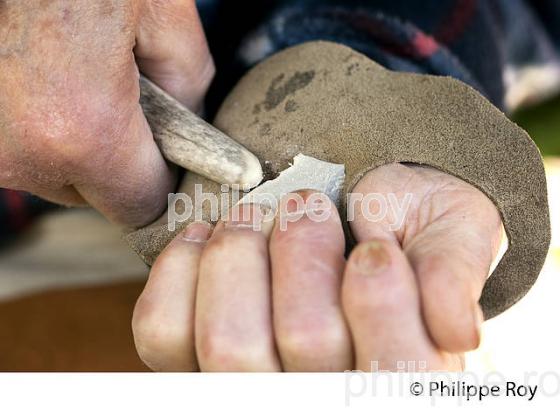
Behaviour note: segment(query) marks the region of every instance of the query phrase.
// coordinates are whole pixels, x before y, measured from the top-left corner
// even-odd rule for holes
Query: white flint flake
[[[282,197],[286,194],[296,191],[306,189],[316,190],[325,194],[336,204],[338,205],[342,191],[345,177],[345,166],[340,164],[336,164],[323,161],[301,154],[294,157],[293,165],[281,172],[277,178],[268,181],[259,186],[243,197],[239,202],[240,204],[253,203],[268,205],[275,211]]]

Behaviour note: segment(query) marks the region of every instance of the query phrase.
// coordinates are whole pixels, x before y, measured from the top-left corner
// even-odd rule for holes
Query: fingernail
[[[194,222],[188,225],[186,229],[183,232],[182,239],[189,242],[198,242],[202,243],[208,240],[212,231],[212,225],[204,221],[199,222]]]
[[[326,212],[330,210],[330,200],[325,193],[309,190],[301,190],[283,195],[280,201],[280,208],[284,213],[291,214],[305,214],[309,212],[315,212],[319,211]]]
[[[268,236],[272,230],[274,223],[274,215],[271,208],[263,204],[249,203],[251,204],[245,204],[234,207],[230,212],[227,219],[224,224],[224,229],[251,229],[258,232],[262,232],[266,236]]]
[[[375,241],[372,241],[364,244],[360,244],[353,254],[353,262],[358,269],[357,269],[362,275],[369,276],[373,276],[381,274],[387,271],[390,265],[391,259],[383,243]]]

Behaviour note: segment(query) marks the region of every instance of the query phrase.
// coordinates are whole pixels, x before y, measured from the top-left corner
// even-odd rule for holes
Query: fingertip
[[[276,243],[288,242],[304,238],[309,241],[321,241],[331,243],[343,249],[344,245],[344,235],[340,217],[336,206],[326,194],[312,190],[300,190],[281,196],[272,233],[272,241]]]
[[[363,311],[382,311],[394,314],[411,310],[410,304],[417,298],[416,289],[411,270],[404,256],[400,255],[398,246],[390,241],[382,239],[377,239],[358,244],[350,254],[344,275],[343,288],[343,302],[350,315],[360,316]]]
[[[478,307],[472,315],[469,311],[465,313],[465,322],[460,324],[450,322],[448,318],[443,318],[435,319],[433,316],[427,320],[427,325],[432,339],[437,347],[449,353],[462,353],[475,350],[479,347],[481,339],[481,325],[478,318]]]
[[[348,274],[352,275],[357,274],[366,277],[372,277],[387,272],[391,265],[392,256],[391,255],[390,244],[382,240],[373,240],[371,241],[358,244],[351,254],[348,263]]]
[[[358,245],[350,255],[344,276],[342,293],[344,310],[352,331],[356,352],[357,368],[368,371],[375,362],[379,369],[395,371],[400,363],[427,361],[430,367],[436,366],[440,361],[439,355],[435,351],[422,322],[418,291],[413,272],[404,254],[398,245],[389,240],[376,239]]]
[[[212,234],[213,228],[211,224],[202,220],[201,222],[194,222],[190,224],[184,229],[179,238],[186,242],[201,243],[206,243]]]
[[[445,351],[452,353],[461,353],[475,349],[479,346],[481,337],[481,325],[483,321],[482,311],[473,293],[460,278],[448,272],[440,275],[433,272],[432,275],[423,275],[420,280],[420,289],[422,296],[422,307],[424,319],[430,335],[435,345]]]
[[[497,226],[487,222],[488,227],[482,222],[472,222],[465,224],[460,221],[451,223],[441,220],[432,225],[410,243],[406,251],[417,276],[421,294],[422,308],[425,322],[433,342],[441,349],[450,352],[459,353],[476,349],[480,343],[480,326],[483,320],[481,308],[478,303],[487,277],[492,259],[492,238],[491,231]]]
[[[248,229],[254,232],[258,232],[265,236],[268,240],[270,236],[274,225],[274,212],[271,208],[264,204],[254,203],[240,203],[231,208],[223,220],[219,222],[219,230],[225,229],[227,230]]]

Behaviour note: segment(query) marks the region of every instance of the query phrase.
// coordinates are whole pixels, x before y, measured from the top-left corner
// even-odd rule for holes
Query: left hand
[[[144,362],[154,370],[173,371],[340,371],[352,369],[368,370],[459,370],[463,368],[463,353],[479,345],[482,314],[478,301],[491,264],[498,251],[502,233],[500,216],[493,204],[483,193],[461,180],[432,168],[412,165],[391,164],[369,171],[354,188],[354,193],[387,196],[393,193],[401,205],[407,193],[412,200],[400,226],[391,213],[374,222],[359,211],[350,225],[358,244],[346,261],[344,256],[345,244],[340,218],[333,204],[329,202],[329,219],[317,223],[307,217],[288,223],[286,231],[275,224],[268,240],[266,229],[257,232],[250,226],[221,221],[213,231],[207,224],[193,223],[170,243],[154,264],[145,289],[138,301],[134,313],[133,328],[137,349]],[[237,213],[245,207],[251,208],[255,220],[260,214],[255,205],[245,205],[231,210]],[[370,201],[369,215],[378,214],[379,202]],[[412,360],[417,368],[402,367]],[[304,199],[309,198],[310,191],[301,192]]]

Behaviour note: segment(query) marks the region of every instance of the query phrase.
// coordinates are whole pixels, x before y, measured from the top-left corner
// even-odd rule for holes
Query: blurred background
[[[0,252],[0,371],[147,371],[135,353],[130,324],[134,304],[142,289],[148,273],[146,267],[121,239],[121,232],[93,211],[79,209],[53,211],[42,216],[15,238],[5,236]],[[524,299],[505,313],[485,323],[482,344],[478,350],[467,355],[467,370],[499,371],[517,374],[527,371],[544,372],[560,368],[560,335],[555,315],[560,311],[560,177],[560,97],[542,105],[521,111],[512,118],[530,133],[545,155],[552,217],[552,246],[545,266],[536,284]]]

